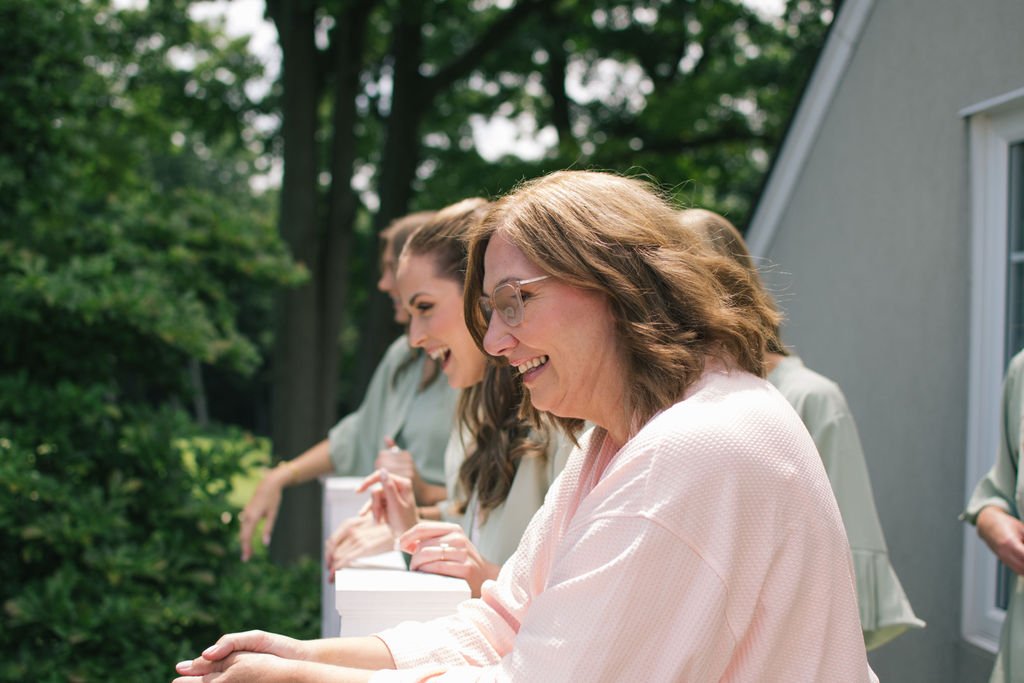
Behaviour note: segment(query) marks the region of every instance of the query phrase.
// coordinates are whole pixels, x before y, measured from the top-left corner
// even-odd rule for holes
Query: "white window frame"
[[[975,105],[960,112],[967,122],[969,137],[970,224],[972,253],[966,481],[965,500],[969,497],[975,485],[991,468],[997,450],[1001,393],[1006,341],[1008,236],[1009,210],[1009,151],[1011,146],[1024,141],[1024,88]],[[996,559],[978,537],[973,526],[965,525],[961,630],[965,640],[990,652],[996,653],[1005,612],[996,605]]]

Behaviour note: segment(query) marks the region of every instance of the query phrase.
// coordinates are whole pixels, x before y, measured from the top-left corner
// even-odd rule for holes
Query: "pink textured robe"
[[[485,584],[482,599],[466,601],[454,616],[421,624],[410,622],[381,633],[400,670],[377,672],[373,681],[780,681],[874,681],[861,635],[849,548],[835,500],[813,442],[795,412],[766,380],[712,363],[684,400],[656,416],[616,454],[609,449],[601,431],[596,429],[573,455],[496,581]]]

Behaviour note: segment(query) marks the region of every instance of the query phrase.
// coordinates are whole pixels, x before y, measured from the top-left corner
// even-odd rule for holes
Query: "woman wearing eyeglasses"
[[[570,170],[532,181],[496,203],[473,233],[465,296],[467,322],[484,349],[520,370],[531,409],[549,412],[568,430],[587,420],[596,426],[584,435],[498,579],[484,585],[481,598],[464,602],[455,615],[424,623],[408,622],[370,638],[301,642],[259,632],[226,636],[182,672],[266,673],[270,667],[297,680],[449,681],[872,681],[858,620],[850,555],[838,509],[812,441],[789,404],[764,379],[764,352],[776,316],[741,269],[675,228],[675,209],[644,182],[601,173]],[[478,303],[494,311],[486,320]]]

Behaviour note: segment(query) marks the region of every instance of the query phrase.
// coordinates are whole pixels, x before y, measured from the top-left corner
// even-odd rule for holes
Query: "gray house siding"
[[[925,630],[909,633],[870,655],[881,681],[986,681],[992,656],[961,641],[960,610],[963,527],[956,517],[964,504],[969,332],[970,246],[967,125],[957,112],[972,104],[1024,86],[1024,3],[1019,0],[877,0],[869,2],[846,1],[830,40],[849,40],[852,48],[818,126],[791,129],[785,146],[797,145],[799,136],[815,136],[790,188],[768,185],[761,203],[782,201],[775,220],[756,213],[748,237],[761,257],[765,278],[788,316],[783,338],[813,367],[842,385],[860,428],[879,511],[895,567],[918,615],[929,623]],[[867,18],[856,35],[842,34],[844,15],[859,11]]]

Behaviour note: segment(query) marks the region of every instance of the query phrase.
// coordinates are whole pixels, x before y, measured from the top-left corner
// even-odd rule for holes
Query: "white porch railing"
[[[453,613],[460,602],[470,597],[470,589],[465,581],[450,577],[407,571],[401,554],[395,551],[362,560],[357,567],[336,571],[335,584],[329,583],[322,550],[322,568],[321,637],[368,635],[407,620],[425,620]],[[324,541],[341,522],[359,513],[369,496],[366,492],[358,495],[355,491],[362,479],[358,477],[331,477],[324,480],[322,513]]]

